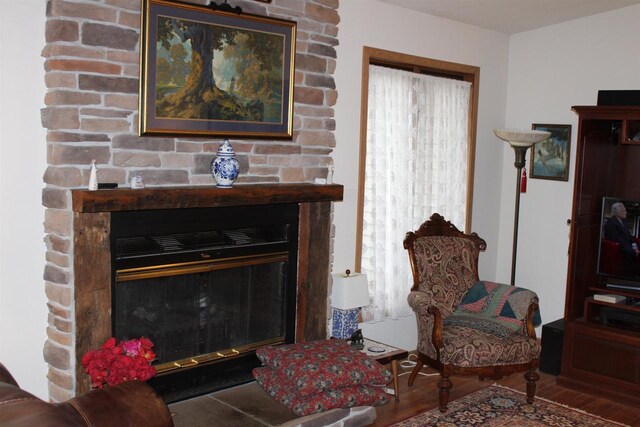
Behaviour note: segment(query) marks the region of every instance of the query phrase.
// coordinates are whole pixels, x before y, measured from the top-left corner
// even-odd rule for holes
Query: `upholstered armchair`
[[[439,410],[446,413],[452,383],[450,379],[451,375],[477,375],[481,379],[488,378],[497,379],[515,372],[525,372],[524,376],[527,382],[527,401],[533,404],[538,376],[540,345],[536,338],[534,324],[540,324],[536,294],[529,290],[508,285],[478,281],[478,264],[479,252],[486,249],[486,242],[475,233],[466,235],[436,212],[417,231],[407,233],[403,243],[408,252],[414,281],[408,300],[416,315],[418,327],[418,361],[408,380],[411,387],[424,364],[432,367],[440,372],[439,389]]]

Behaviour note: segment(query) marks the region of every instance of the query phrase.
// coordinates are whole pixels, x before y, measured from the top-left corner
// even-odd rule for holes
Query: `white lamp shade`
[[[349,275],[343,274],[332,274],[333,280],[331,299],[331,306],[336,309],[347,310],[370,305],[367,280],[366,275],[358,273],[353,273]]]
[[[499,138],[513,146],[520,147],[528,147],[534,144],[545,140],[549,138],[551,134],[547,131],[531,130],[507,129],[494,129],[494,134]]]

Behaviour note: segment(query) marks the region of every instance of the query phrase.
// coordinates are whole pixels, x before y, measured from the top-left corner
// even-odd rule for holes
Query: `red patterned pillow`
[[[271,396],[292,410],[297,416],[302,416],[325,411],[336,408],[344,408],[358,406],[379,406],[389,402],[388,396],[381,387],[362,385],[349,386],[336,389],[329,389],[307,396],[301,396],[288,384],[282,382],[276,373],[268,367],[253,369],[253,374],[260,386]]]
[[[350,347],[347,342],[340,340],[322,340],[274,347],[263,347],[257,350],[257,356],[267,367],[272,369],[279,382],[294,388],[295,394],[304,397],[329,389],[334,390],[345,387],[360,385],[385,385],[393,378],[391,373],[370,357]]]

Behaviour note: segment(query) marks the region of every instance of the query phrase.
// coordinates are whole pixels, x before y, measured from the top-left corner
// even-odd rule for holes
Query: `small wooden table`
[[[408,357],[408,351],[390,346],[386,344],[366,338],[364,338],[364,348],[359,351],[363,352],[381,364],[390,364],[393,377],[393,385],[395,400],[399,402],[399,392],[398,387],[399,383],[398,378],[398,360],[400,360]],[[383,352],[373,352],[367,349],[372,347],[380,347],[386,350]]]

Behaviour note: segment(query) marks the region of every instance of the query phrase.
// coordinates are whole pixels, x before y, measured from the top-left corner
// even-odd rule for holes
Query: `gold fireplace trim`
[[[284,338],[280,337],[246,345],[235,348],[227,349],[203,355],[178,360],[157,365],[155,367],[158,374],[162,374],[181,369],[185,369],[195,367],[201,365],[205,365],[233,358],[256,350],[261,347],[268,345],[284,344]]]
[[[198,261],[141,267],[127,269],[123,269],[116,271],[116,282],[120,282],[153,278],[205,272],[233,268],[279,262],[287,262],[289,259],[288,252],[276,252],[265,254],[254,254],[243,256],[223,258],[221,259],[205,259]],[[207,258],[207,255],[203,254],[200,257]]]

